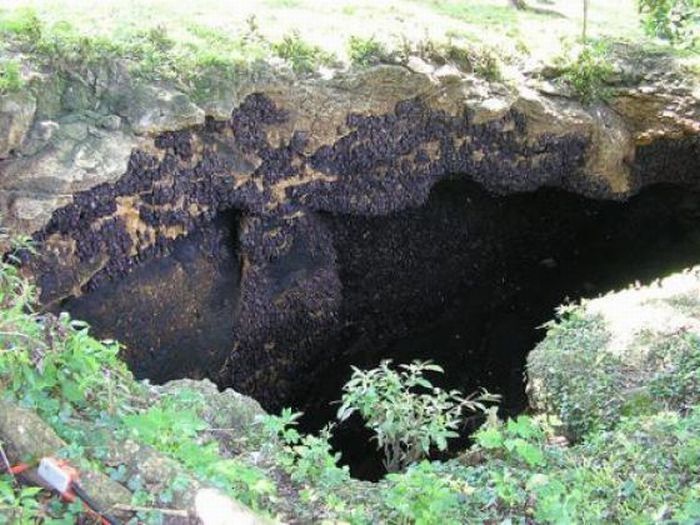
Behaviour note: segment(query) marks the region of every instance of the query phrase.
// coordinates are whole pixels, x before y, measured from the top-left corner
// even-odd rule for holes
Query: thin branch
[[[184,517],[186,518],[189,517],[189,513],[185,510],[168,509],[164,508],[149,507],[135,506],[123,504],[115,504],[112,509],[125,511],[130,512],[156,512],[165,515]]]
[[[42,341],[35,337],[30,335],[18,332],[10,331],[0,331],[0,336],[19,337],[45,345]]]
[[[10,463],[3,447],[2,443],[0,441],[0,458],[3,462],[8,472],[12,478],[14,483],[17,484],[17,480],[12,470],[12,467]]]

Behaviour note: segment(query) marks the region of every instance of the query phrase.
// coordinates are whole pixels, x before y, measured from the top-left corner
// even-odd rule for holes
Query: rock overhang
[[[380,66],[331,78],[290,82],[290,78],[270,76],[260,81],[236,84],[230,117],[218,120],[196,111],[179,97],[173,107],[188,107],[183,122],[167,111],[169,98],[161,93],[157,112],[124,111],[118,127],[97,127],[79,120],[83,133],[61,132],[36,153],[0,163],[0,193],[4,198],[7,225],[33,234],[41,253],[27,265],[38,280],[44,304],[59,309],[65,300],[78,301],[103,287],[120,282],[144,265],[171,257],[185,239],[208,239],[197,249],[203,257],[215,260],[222,244],[235,248],[223,266],[235,275],[234,298],[229,304],[232,338],[219,341],[225,347],[214,359],[228,378],[238,375],[231,362],[253,359],[258,367],[293,367],[308,360],[305,343],[285,352],[271,335],[287,331],[287,341],[323,341],[336,331],[343,293],[333,236],[323,215],[385,217],[423,206],[437,184],[452,177],[475,182],[493,194],[505,195],[552,187],[599,199],[625,199],[645,185],[665,181],[697,184],[698,139],[688,122],[697,117],[697,104],[674,102],[686,118],[675,123],[665,115],[652,142],[647,141],[654,119],[630,104],[586,107],[564,97],[548,95],[525,85],[509,89],[453,70],[426,69],[419,73],[402,66]],[[209,289],[221,273],[220,261],[193,266],[194,280],[182,280],[182,267],[166,269],[186,289]],[[181,306],[183,312],[201,311],[204,292]],[[167,294],[155,294],[141,306],[159,309]],[[76,162],[84,148],[103,163]],[[667,112],[670,104],[654,99],[650,113]],[[224,213],[234,218],[224,227],[211,227]],[[263,348],[251,357],[250,348]]]

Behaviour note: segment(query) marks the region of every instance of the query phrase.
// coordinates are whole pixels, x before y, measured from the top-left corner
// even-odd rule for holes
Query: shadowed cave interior
[[[159,382],[180,377],[207,377],[257,398],[269,412],[288,406],[305,413],[300,424],[302,431],[316,431],[334,418],[343,385],[350,377],[350,366],[375,367],[383,358],[405,363],[415,359],[431,359],[447,371],[435,383],[467,393],[481,387],[502,395],[501,414],[512,415],[527,409],[523,376],[526,355],[545,334],[539,327],[553,316],[555,307],[565,301],[592,296],[639,281],[646,282],[697,263],[700,255],[700,208],[697,189],[686,186],[654,185],[626,202],[598,201],[551,189],[499,197],[460,177],[437,183],[425,205],[386,216],[373,217],[325,214],[320,218],[332,236],[338,274],[342,285],[342,300],[333,330],[320,339],[308,338],[297,345],[311,356],[291,373],[289,367],[266,371],[262,379],[239,383],[220,371],[236,339],[234,319],[238,310],[242,268],[237,240],[242,216],[234,210],[219,214],[212,223],[175,242],[167,256],[142,263],[120,280],[107,282],[85,295],[63,301],[59,307],[91,323],[97,336],[120,339],[126,347],[123,355],[137,376]],[[354,476],[375,481],[383,474],[380,455],[357,417],[335,428],[333,442]],[[278,284],[305,271],[306,253],[293,247],[282,266],[274,267]],[[238,349],[248,356],[235,377],[257,374],[263,348]],[[176,285],[180,297],[158,287],[165,280]],[[464,429],[463,446],[477,422],[472,420]],[[296,341],[285,341],[282,335],[278,344],[292,348]],[[277,381],[286,386],[278,396]]]

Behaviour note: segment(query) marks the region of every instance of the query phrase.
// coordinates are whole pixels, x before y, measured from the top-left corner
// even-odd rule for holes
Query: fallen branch
[[[165,508],[149,507],[136,506],[124,504],[116,504],[113,508],[117,510],[129,512],[146,512],[159,513],[165,515],[181,517],[187,518],[191,515],[185,510],[169,509]]]
[[[17,482],[16,478],[12,470],[12,467],[8,459],[2,444],[2,442],[0,442],[0,459],[2,459],[7,471],[12,478],[14,483],[16,484]]]

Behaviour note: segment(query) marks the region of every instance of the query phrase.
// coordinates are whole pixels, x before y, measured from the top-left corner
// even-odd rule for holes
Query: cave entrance
[[[552,189],[503,197],[491,196],[472,183],[454,179],[437,185],[424,207],[387,217],[325,217],[333,234],[344,293],[345,325],[333,348],[327,348],[315,368],[306,372],[304,384],[293,398],[281,402],[305,413],[300,424],[304,431],[313,432],[334,419],[344,383],[351,377],[351,365],[366,369],[377,366],[384,358],[403,364],[415,359],[429,359],[445,368],[445,375],[432,377],[438,385],[468,393],[483,387],[502,396],[500,415],[514,415],[527,409],[524,375],[526,356],[544,335],[541,325],[553,318],[557,305],[624,287],[638,281],[644,283],[698,263],[700,255],[700,195],[688,187],[652,186],[626,202],[596,201]],[[375,481],[384,474],[380,454],[358,415],[336,427],[332,442],[355,477]],[[480,420],[471,417],[463,429],[463,439],[454,441],[451,450],[463,448]]]
[[[272,413],[287,405],[305,413],[299,425],[305,432],[315,432],[334,419],[343,384],[350,378],[351,367],[372,368],[385,358],[401,364],[417,359],[430,359],[447,370],[435,383],[467,393],[482,387],[502,395],[501,415],[514,415],[526,409],[523,374],[526,355],[545,334],[538,327],[553,317],[556,305],[622,287],[637,281],[646,282],[700,262],[700,200],[697,188],[662,185],[651,186],[626,202],[596,201],[551,188],[501,197],[460,176],[437,183],[424,206],[382,216],[320,214],[320,221],[332,240],[334,267],[342,287],[342,298],[333,325],[297,340],[279,338],[273,354],[268,345],[246,348],[236,339],[237,317],[245,298],[264,303],[266,299],[241,293],[245,267],[238,234],[242,220],[238,212],[220,212],[211,223],[174,242],[164,255],[140,263],[119,281],[103,283],[83,296],[66,301],[60,306],[92,324],[97,336],[118,339],[128,347],[124,357],[137,376],[159,382],[180,377],[206,377],[258,399]],[[332,442],[355,477],[372,480],[383,476],[381,460],[369,433],[356,418],[338,426]],[[306,271],[293,249],[292,255],[273,264],[275,282],[292,282]],[[235,348],[237,376],[221,376],[222,364]],[[455,440],[455,450],[466,443],[478,420],[464,427],[464,440]],[[289,315],[293,323],[305,320]]]

